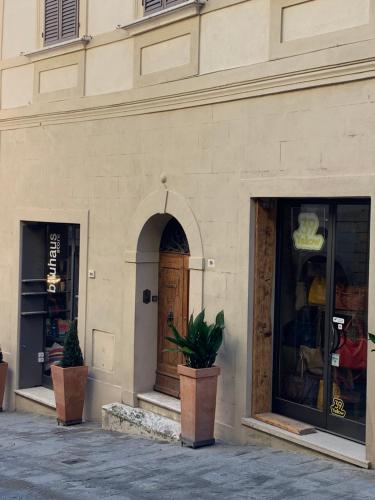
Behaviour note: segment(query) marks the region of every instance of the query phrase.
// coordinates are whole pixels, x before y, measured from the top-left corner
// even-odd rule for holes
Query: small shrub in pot
[[[73,321],[65,338],[63,359],[59,365],[52,365],[51,370],[56,403],[57,421],[64,425],[70,425],[82,423],[82,418],[86,383],[88,374],[88,367],[84,365],[84,361],[80,347],[77,330],[77,322]]]

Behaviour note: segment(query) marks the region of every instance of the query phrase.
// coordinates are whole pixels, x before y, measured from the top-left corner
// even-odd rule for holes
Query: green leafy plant
[[[375,344],[375,334],[369,333],[368,336],[369,340],[373,343]],[[375,349],[372,349],[372,353],[373,351],[374,353]]]
[[[78,335],[77,330],[77,322],[75,319],[71,324],[68,332],[65,339],[64,346],[64,351],[63,358],[60,364],[61,367],[66,368],[71,367],[80,366],[84,365],[82,353],[79,343]]]
[[[178,347],[174,349],[166,349],[166,351],[183,353],[187,366],[195,369],[212,367],[215,361],[223,340],[224,320],[224,311],[218,313],[214,324],[208,325],[205,320],[205,311],[203,310],[195,318],[191,315],[188,325],[187,337],[182,336],[173,323],[169,325],[173,333],[173,337],[166,337],[169,341]]]

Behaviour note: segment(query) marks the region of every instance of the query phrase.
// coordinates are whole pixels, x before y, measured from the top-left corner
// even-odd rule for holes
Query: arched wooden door
[[[177,365],[183,363],[183,356],[177,353],[165,351],[165,349],[173,349],[174,345],[165,339],[173,334],[168,325],[171,320],[176,327],[184,336],[187,332],[189,281],[189,250],[185,234],[179,224],[174,218],[167,225],[162,237],[160,249],[159,274],[158,338],[158,354],[155,390],[179,398],[179,377],[177,373]]]

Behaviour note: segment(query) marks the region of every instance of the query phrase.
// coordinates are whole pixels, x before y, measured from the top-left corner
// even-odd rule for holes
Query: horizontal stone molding
[[[318,56],[311,55],[313,60],[317,58],[318,66],[299,67],[299,58],[295,59],[289,66],[295,66],[287,72],[277,72],[283,67],[282,60],[256,65],[258,67],[237,68],[231,71],[210,74],[191,79],[189,83],[178,81],[155,86],[145,89],[134,89],[99,98],[95,96],[82,99],[73,99],[68,102],[57,102],[11,110],[3,110],[0,122],[0,130],[51,124],[66,123],[72,121],[87,121],[93,119],[105,119],[113,117],[137,115],[238,100],[348,82],[375,78],[375,57],[367,57],[362,59],[339,62],[329,65],[322,64],[326,59],[323,53],[321,62]],[[367,47],[372,50],[375,42],[371,41]],[[304,57],[305,64],[310,63]]]

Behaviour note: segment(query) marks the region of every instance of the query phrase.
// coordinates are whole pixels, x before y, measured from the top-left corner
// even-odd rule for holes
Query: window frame
[[[73,40],[79,37],[80,29],[80,20],[82,5],[81,6],[82,0],[75,0],[76,4],[75,29],[73,34],[68,36],[63,36],[62,33],[63,29],[62,8],[62,4],[63,0],[56,0],[58,4],[58,37],[52,40],[46,41],[46,0],[42,0],[42,17],[41,22],[42,30],[42,46],[47,47],[66,42]]]

